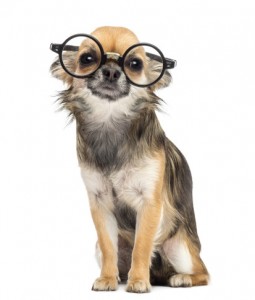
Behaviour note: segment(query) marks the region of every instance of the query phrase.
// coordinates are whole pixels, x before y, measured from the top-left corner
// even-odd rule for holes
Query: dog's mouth
[[[98,96],[99,98],[106,99],[110,101],[115,101],[126,96],[128,96],[130,89],[130,85],[126,80],[122,80],[117,82],[113,82],[102,80],[101,79],[92,77],[87,80],[87,87],[92,93],[94,95]]]
[[[104,83],[99,87],[103,90],[113,91],[119,88],[118,87],[116,84],[110,83]]]

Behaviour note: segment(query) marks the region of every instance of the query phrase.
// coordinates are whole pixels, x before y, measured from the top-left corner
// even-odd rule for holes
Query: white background
[[[167,297],[174,299],[250,299],[254,296],[255,240],[254,210],[255,126],[254,116],[255,112],[255,5],[254,1],[217,0],[175,1],[108,1],[34,1],[25,0],[21,1],[0,1],[0,56],[0,111],[0,300],[24,300],[107,299],[128,299]],[[155,43],[165,55],[178,61],[178,67],[172,71],[173,82],[170,87],[158,93],[166,102],[159,117],[166,134],[182,151],[189,162],[193,174],[194,186],[194,201],[199,233],[202,244],[202,256],[211,274],[212,279],[210,286],[187,289],[176,289],[165,287],[154,287],[149,295],[126,294],[122,285],[117,292],[97,293],[90,290],[94,279],[100,274],[94,256],[96,235],[90,216],[85,189],[80,178],[75,149],[75,124],[67,125],[66,113],[56,113],[58,106],[54,103],[57,93],[64,86],[49,74],[49,67],[56,55],[48,49],[51,42],[59,43],[74,33],[89,33],[101,25],[119,25],[128,27],[136,33],[141,41]]]

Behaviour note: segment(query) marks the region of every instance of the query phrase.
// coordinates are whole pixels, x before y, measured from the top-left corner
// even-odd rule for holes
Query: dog
[[[147,44],[140,46],[136,35],[127,28],[117,27],[99,27],[89,36],[84,37],[85,41],[77,46],[69,45],[67,41],[64,46],[52,44],[51,49],[58,53],[63,52],[51,65],[51,74],[61,80],[67,85],[67,89],[59,93],[59,100],[63,108],[67,109],[76,121],[77,129],[77,154],[82,177],[87,190],[91,213],[97,233],[98,240],[96,249],[101,269],[100,277],[95,280],[92,289],[96,291],[112,291],[117,289],[119,281],[127,282],[126,291],[140,293],[149,292],[152,285],[164,285],[174,287],[188,287],[209,284],[209,274],[200,256],[201,247],[197,231],[192,198],[192,177],[187,161],[177,148],[166,136],[159,122],[155,112],[160,104],[160,99],[156,96],[155,91],[170,84],[171,76],[162,60],[160,68],[155,55],[146,53],[143,49]],[[132,55],[127,58],[127,48]],[[132,51],[133,45],[138,45],[134,47],[137,51]],[[154,74],[152,79],[147,79]],[[152,82],[157,77],[157,82]],[[153,59],[148,59],[147,55]]]

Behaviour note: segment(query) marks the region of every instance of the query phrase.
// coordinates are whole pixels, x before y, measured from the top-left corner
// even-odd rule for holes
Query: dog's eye
[[[96,58],[90,53],[85,53],[81,55],[79,59],[80,64],[83,66],[88,66],[96,62]]]
[[[130,69],[131,70],[136,72],[141,71],[143,67],[143,63],[141,59],[135,58],[134,58],[130,60],[129,59],[128,66]]]

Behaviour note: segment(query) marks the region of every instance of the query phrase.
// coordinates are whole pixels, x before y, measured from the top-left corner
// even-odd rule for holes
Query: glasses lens
[[[62,60],[64,65],[68,72],[75,76],[79,76],[84,77],[90,75],[96,71],[100,65],[102,56],[100,49],[97,43],[92,39],[83,35],[77,36],[72,38],[65,43],[63,47],[62,54]]]
[[[126,75],[130,81],[138,85],[147,86],[151,84],[156,82],[160,77],[163,71],[163,58],[160,52],[159,52],[153,47],[145,45],[138,45],[130,50],[125,56],[124,61],[124,70]]]

